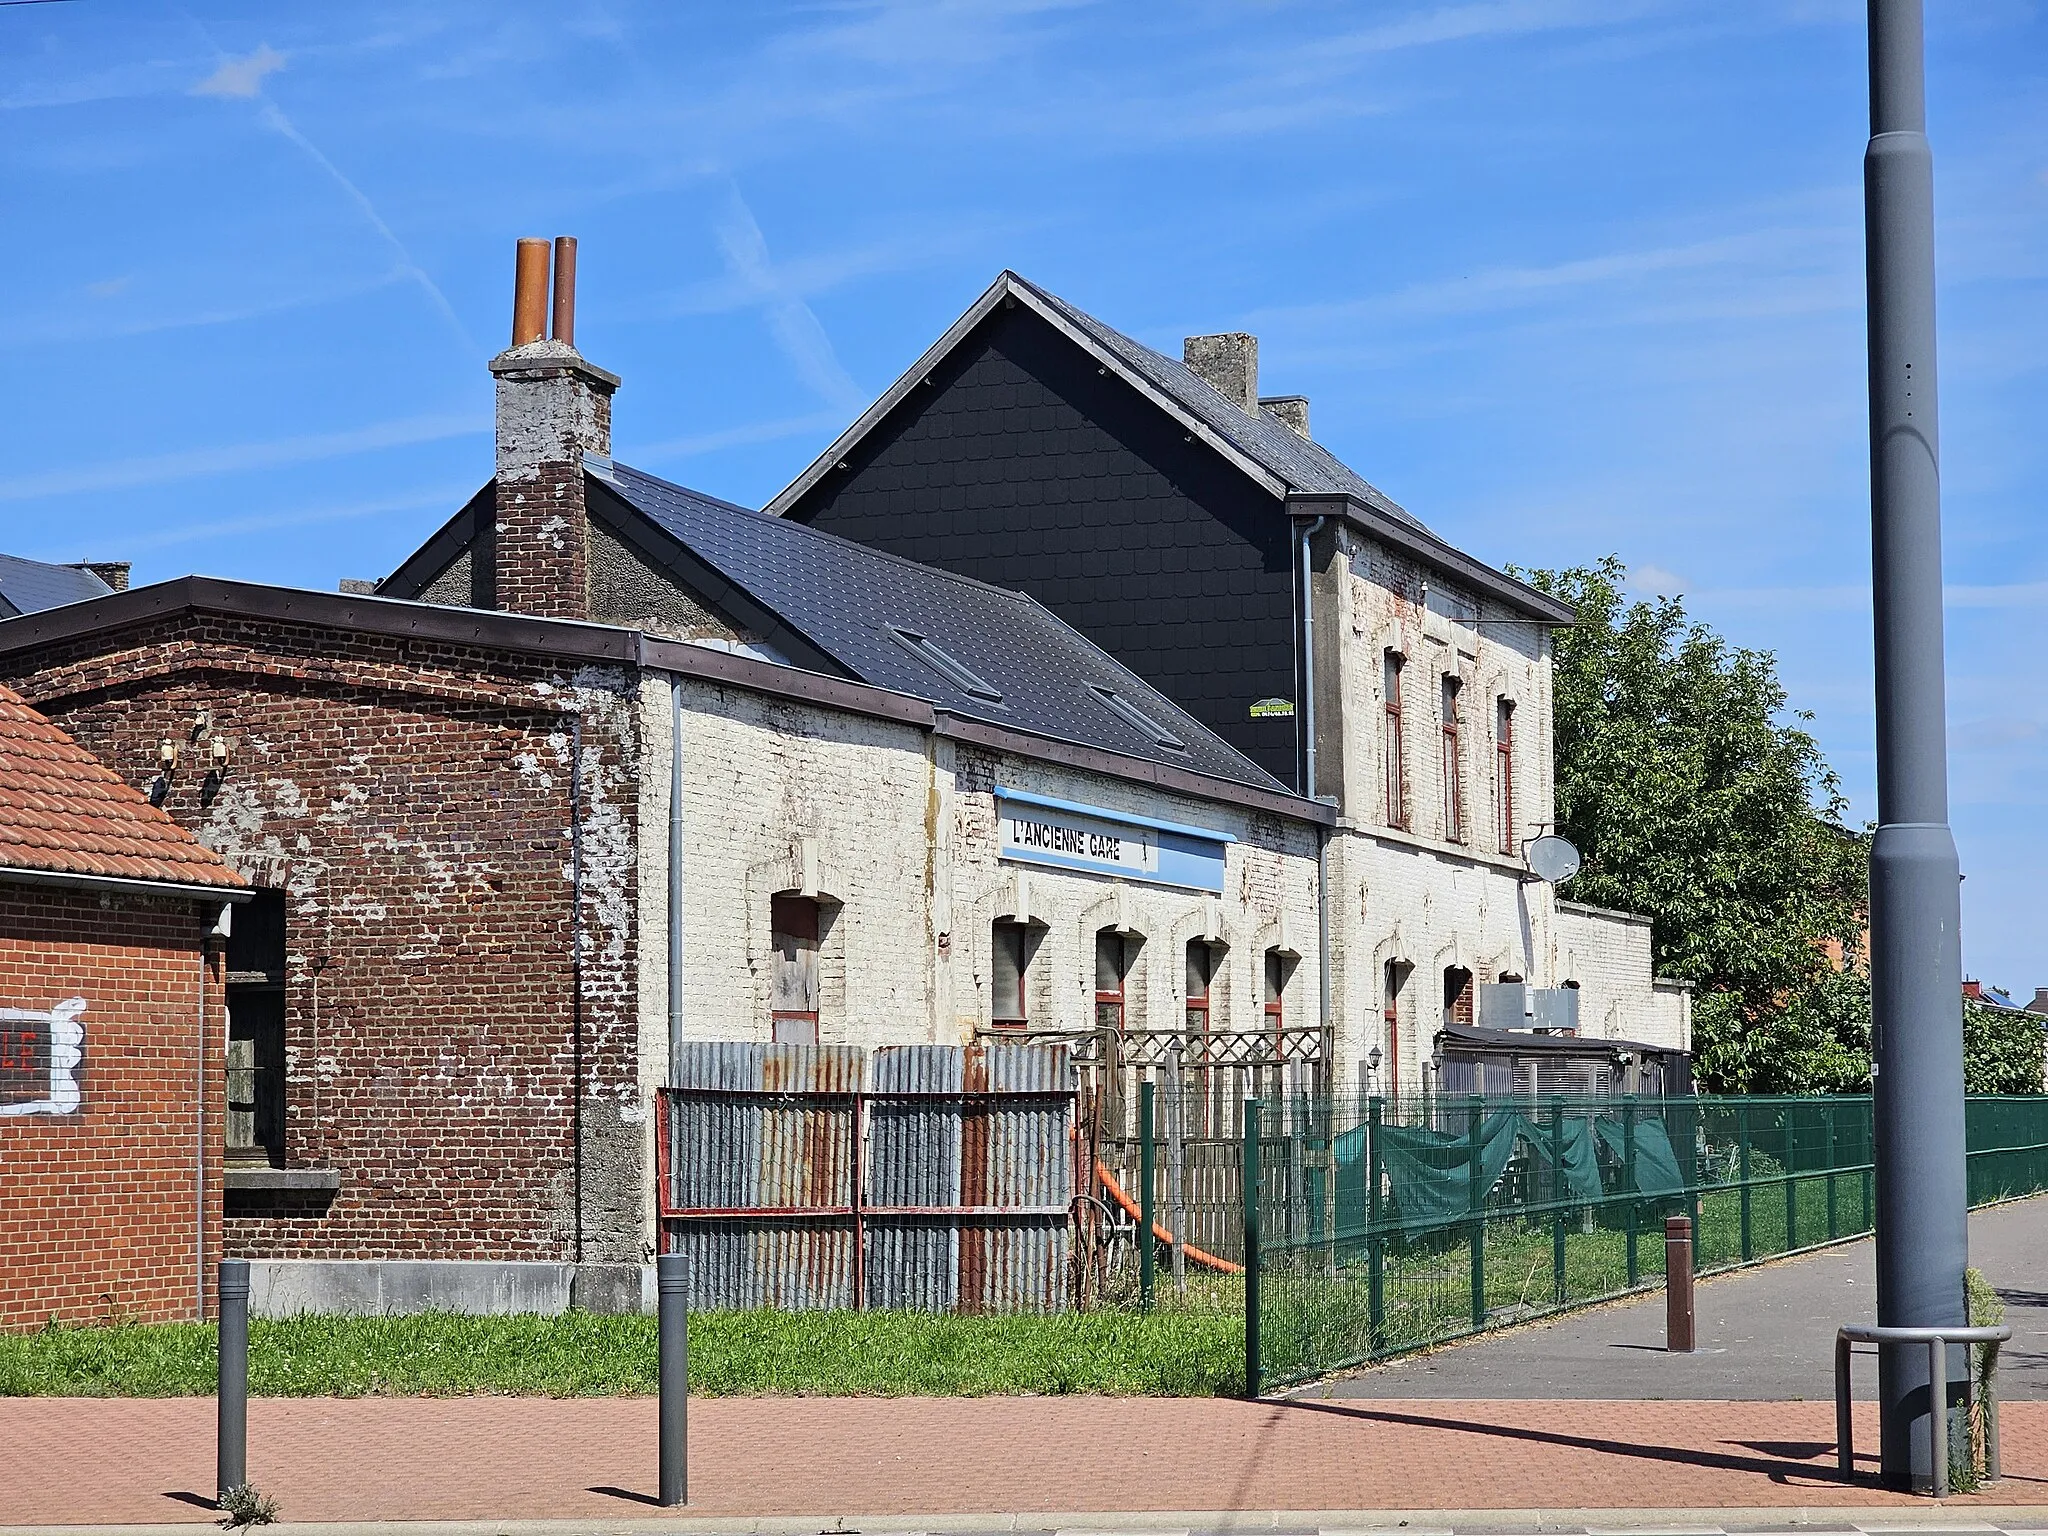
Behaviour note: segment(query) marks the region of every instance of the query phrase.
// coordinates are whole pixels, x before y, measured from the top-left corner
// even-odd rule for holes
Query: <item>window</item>
[[[1442,678],[1441,695],[1442,748],[1442,823],[1444,840],[1452,842],[1464,842],[1464,816],[1461,763],[1460,680],[1453,675]]]
[[[1095,977],[1096,1024],[1098,1029],[1113,1030],[1121,1035],[1125,1024],[1125,987],[1137,943],[1136,938],[1108,928],[1098,931],[1096,938]]]
[[[1265,1026],[1277,1049],[1281,1042],[1285,1024],[1284,999],[1289,967],[1288,959],[1280,950],[1272,949],[1265,953],[1263,1004]]]
[[[778,1043],[813,1045],[819,1044],[819,965],[820,904],[815,899],[792,895],[776,895],[771,900],[772,983],[771,1006],[773,1040]]]
[[[1397,652],[1385,652],[1383,676],[1384,722],[1382,750],[1385,791],[1385,821],[1389,827],[1404,828],[1408,825],[1402,697],[1403,658]]]
[[[285,1025],[286,912],[283,890],[265,889],[233,913],[227,947],[227,1110],[224,1152],[228,1162],[245,1166],[285,1166],[286,1082]]]
[[[1446,1025],[1457,1024],[1470,1025],[1473,1021],[1474,995],[1472,971],[1464,967],[1450,966],[1444,971],[1444,1002],[1443,1021]]]
[[[1002,703],[1003,694],[962,662],[921,632],[898,626],[889,626],[889,633],[902,645],[961,692],[989,703]]]
[[[1517,853],[1513,784],[1513,731],[1515,704],[1504,696],[1497,701],[1495,735],[1496,782],[1496,827],[1498,851],[1507,857]]]
[[[1186,1004],[1185,1015],[1187,1046],[1202,1062],[1209,1060],[1212,1023],[1212,987],[1217,973],[1221,947],[1199,940],[1191,940],[1186,947]]]
[[[1008,920],[998,920],[992,926],[991,1003],[991,1024],[1000,1028],[1023,1028],[1028,1018],[1027,993],[1028,970],[1033,946],[1031,932],[1026,924]]]
[[[1388,1099],[1398,1102],[1401,1093],[1399,1004],[1401,985],[1406,970],[1401,961],[1389,960],[1384,967],[1383,1011],[1385,1084]]]
[[[1186,744],[1114,690],[1095,684],[1088,684],[1089,691],[1116,716],[1159,747],[1173,752],[1186,752]]]

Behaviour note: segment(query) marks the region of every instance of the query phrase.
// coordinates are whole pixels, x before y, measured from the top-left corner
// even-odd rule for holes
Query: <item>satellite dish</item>
[[[1532,840],[1526,845],[1525,854],[1530,870],[1545,883],[1558,884],[1570,879],[1580,871],[1582,860],[1578,849],[1564,837],[1546,834]]]

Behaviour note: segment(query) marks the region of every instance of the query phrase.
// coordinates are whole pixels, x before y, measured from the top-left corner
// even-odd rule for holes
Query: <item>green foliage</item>
[[[1611,556],[1592,568],[1518,572],[1534,585],[1575,605],[1579,623],[1557,634],[1555,654],[1555,735],[1558,830],[1580,847],[1586,865],[1569,890],[1573,899],[1649,915],[1657,973],[1695,983],[1696,1071],[1709,1091],[1763,1092],[1851,1086],[1858,1080],[1856,1031],[1830,978],[1829,940],[1854,953],[1867,901],[1866,841],[1840,823],[1846,802],[1801,713],[1791,712],[1771,654],[1733,646],[1686,615],[1678,598],[1631,602],[1624,596],[1625,566]]]
[[[1964,1006],[1965,1092],[1972,1094],[2001,1095],[2039,1094],[2043,1091],[2044,1041],[2043,1021],[2039,1016],[1970,1004]]]
[[[244,1482],[219,1493],[218,1506],[225,1514],[217,1523],[223,1529],[233,1530],[275,1522],[281,1509],[275,1497],[263,1494],[252,1484]]]
[[[705,1312],[690,1318],[692,1395],[802,1394],[962,1396],[1012,1392],[1179,1396],[1234,1395],[1242,1381],[1242,1313],[1219,1308],[1172,1311],[969,1317],[889,1312]],[[405,1317],[257,1319],[251,1323],[250,1391],[257,1396],[463,1395],[480,1392],[556,1396],[652,1393],[657,1389],[655,1318],[570,1313],[560,1316],[475,1317],[436,1313]],[[166,1396],[211,1394],[216,1380],[216,1334],[211,1325],[185,1324],[60,1328],[0,1337],[0,1395]]]

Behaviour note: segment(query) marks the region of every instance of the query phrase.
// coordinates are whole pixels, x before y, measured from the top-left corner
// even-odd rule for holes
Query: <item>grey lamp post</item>
[[[1922,0],[1869,0],[1871,132],[1865,159],[1877,750],[1879,821],[1870,863],[1874,1049],[1877,1311],[1880,1326],[1962,1324],[1967,1247],[1959,937],[1959,861],[1948,823],[1935,344],[1932,161],[1925,134]],[[1932,1486],[1930,1411],[1946,1412],[1946,1383],[1932,1393],[1926,1351],[1888,1345],[1880,1350],[1881,1476],[1894,1489]]]

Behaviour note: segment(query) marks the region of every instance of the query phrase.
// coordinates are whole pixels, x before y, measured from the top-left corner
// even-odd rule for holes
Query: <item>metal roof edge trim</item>
[[[1295,821],[1326,828],[1335,824],[1335,807],[1299,798],[1284,790],[1272,790],[1101,748],[988,723],[938,708],[932,734],[1117,779],[1146,784],[1204,800],[1272,813]]]
[[[722,651],[642,632],[637,664],[648,670],[669,672],[717,683],[927,729],[933,725],[934,707],[928,700],[863,683]]]
[[[238,904],[253,900],[254,890],[246,882],[240,885],[214,885],[202,883],[152,880],[135,877],[120,877],[12,866],[0,866],[0,884],[19,884],[97,892],[178,899],[194,899]]]
[[[1240,840],[1233,834],[1128,812],[1009,789],[997,785],[991,791],[998,801],[1011,801],[1024,805],[1087,816],[1099,820],[1117,821],[1192,839],[1229,844]]]
[[[1654,921],[1651,917],[1622,910],[1603,907],[1588,903],[1572,901],[1559,895],[1555,903],[1558,909],[1627,923],[1640,926],[1654,926]]]
[[[1507,606],[1561,628],[1576,624],[1576,612],[1571,606],[1493,568],[1423,530],[1418,524],[1396,521],[1351,494],[1338,492],[1290,493],[1286,499],[1288,513],[1295,518],[1338,514],[1356,527],[1478,587]]]

